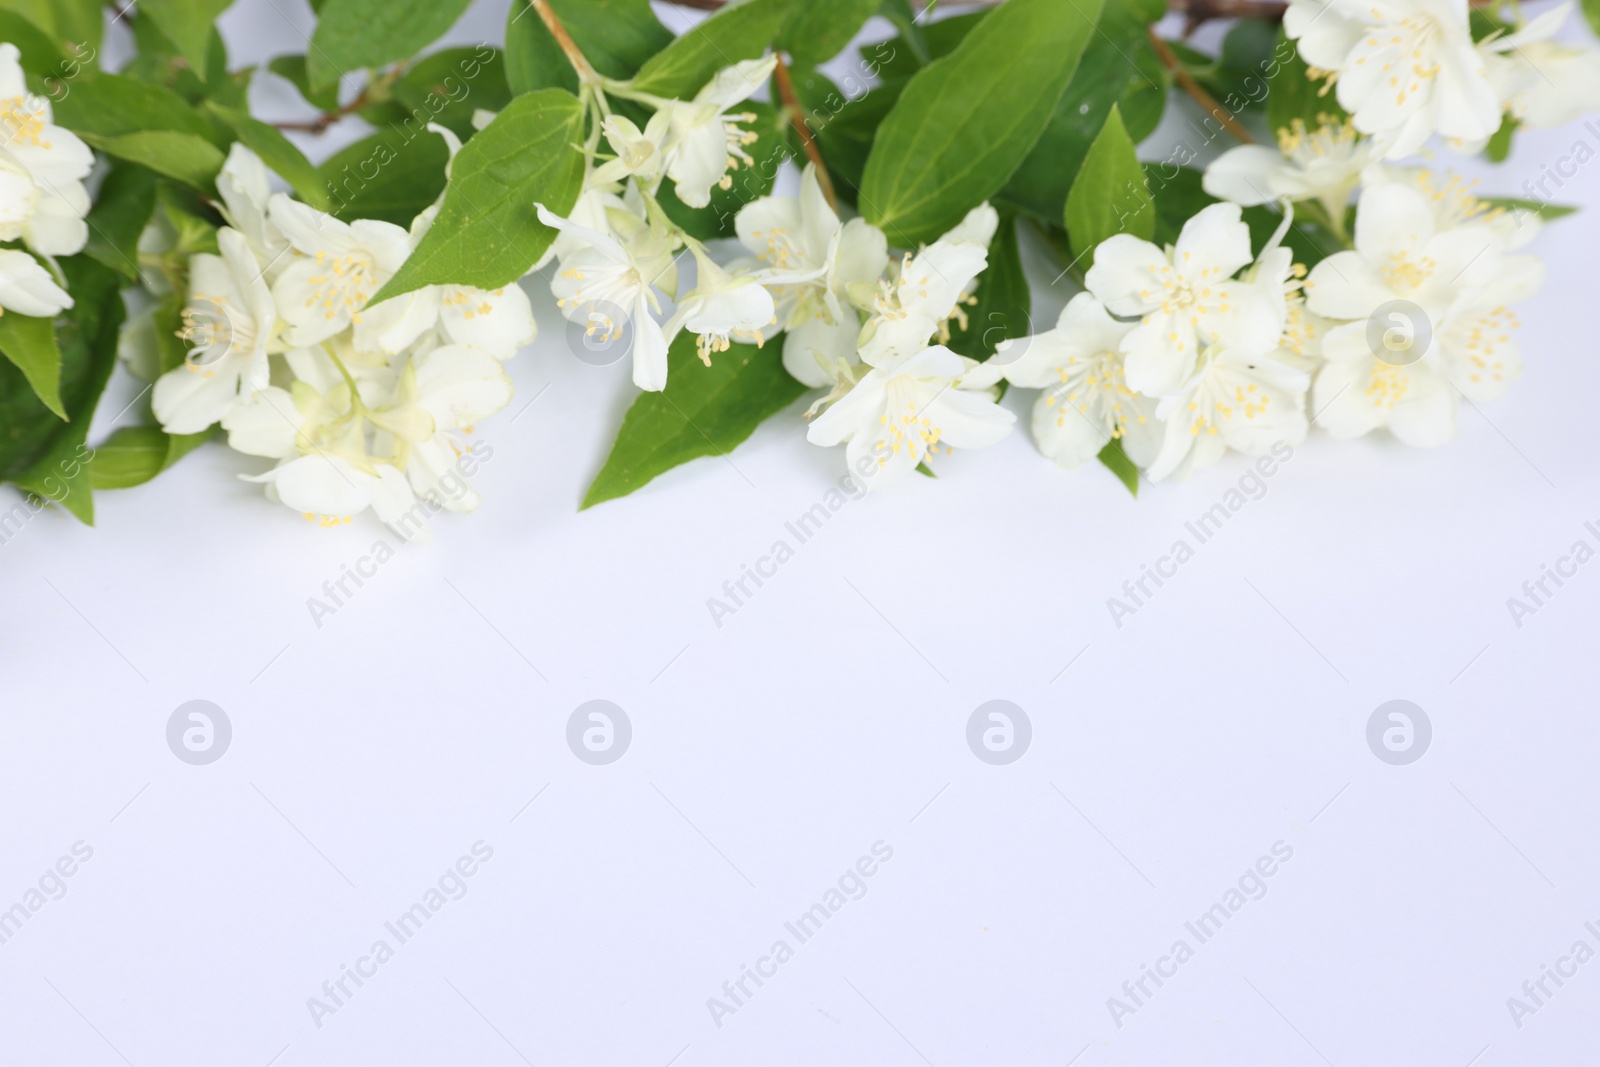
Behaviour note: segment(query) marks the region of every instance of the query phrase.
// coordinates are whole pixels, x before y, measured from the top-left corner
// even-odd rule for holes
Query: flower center
[[[332,320],[342,312],[349,314],[352,322],[359,324],[361,320],[359,313],[375,288],[373,262],[367,254],[331,256],[326,251],[318,251],[315,258],[318,265],[326,268],[327,273],[307,278],[307,283],[314,287],[312,295],[307,299],[305,306],[310,308],[320,304],[326,319]]]
[[[6,145],[16,142],[48,150],[52,147],[52,143],[43,139],[46,123],[41,114],[27,105],[27,98],[22,95],[0,99],[0,127],[4,128]]]
[[[1424,285],[1435,271],[1437,263],[1428,256],[1413,256],[1411,251],[1402,249],[1391,253],[1381,269],[1381,273],[1387,286],[1393,291],[1400,294],[1413,294]]]

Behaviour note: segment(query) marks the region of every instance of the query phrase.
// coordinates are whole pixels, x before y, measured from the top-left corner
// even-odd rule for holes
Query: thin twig
[[[1255,139],[1244,127],[1237,122],[1233,115],[1204,90],[1183,65],[1167,43],[1157,34],[1153,26],[1148,28],[1148,35],[1153,47],[1164,66],[1172,72],[1179,85],[1207,112],[1244,143],[1254,143]]]
[[[787,64],[779,57],[774,68],[774,80],[783,108],[787,114],[808,159],[814,167],[820,187],[827,201],[834,211],[838,213],[838,201],[829,173],[797,99]]]
[[[546,0],[528,0],[554,38],[579,77],[585,83],[599,83],[599,77]]]

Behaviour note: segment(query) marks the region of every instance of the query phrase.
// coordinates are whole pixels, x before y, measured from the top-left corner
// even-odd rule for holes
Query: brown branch
[[[601,80],[546,0],[528,0],[554,38],[579,77],[580,81],[587,83],[596,83]]]
[[[1235,118],[1233,114],[1223,107],[1202,87],[1186,69],[1167,43],[1157,34],[1153,26],[1148,28],[1148,35],[1153,47],[1164,66],[1169,70],[1186,93],[1214,118],[1244,143],[1254,143],[1255,139]]]
[[[839,203],[827,168],[796,96],[787,64],[779,57],[774,68],[774,81],[784,110],[787,114],[808,159],[814,167],[820,187],[828,203],[837,215]]]

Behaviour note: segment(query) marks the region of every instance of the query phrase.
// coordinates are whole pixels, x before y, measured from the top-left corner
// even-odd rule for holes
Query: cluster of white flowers
[[[1354,5],[1335,0],[1290,0],[1284,19],[1285,29],[1316,76],[1330,80],[1355,129],[1372,138],[1375,152],[1393,160],[1413,154],[1435,133],[1467,152],[1477,152],[1500,127],[1506,114],[1532,127],[1557,126],[1600,106],[1600,53],[1553,40],[1574,6],[1568,2],[1531,20],[1514,32],[1492,34],[1475,44],[1470,25],[1468,0],[1374,0]]]
[[[44,259],[76,253],[85,246],[88,233],[85,218],[91,204],[83,182],[94,165],[91,151],[76,135],[54,124],[50,101],[27,90],[17,47],[0,43],[0,241],[20,241]],[[73,301],[44,266],[25,250],[0,249],[0,311],[10,310],[26,316],[50,317],[71,306]]]
[[[513,387],[501,364],[534,339],[535,325],[527,295],[514,285],[490,292],[463,286],[432,286],[368,307],[371,296],[397,271],[432,223],[439,205],[426,209],[407,230],[379,220],[345,222],[269,189],[269,175],[258,156],[236,143],[216,183],[229,224],[217,231],[218,254],[198,253],[190,259],[188,297],[181,336],[189,349],[185,362],[158,378],[152,397],[153,411],[167,433],[198,433],[220,422],[234,450],[278,461],[270,471],[248,479],[265,483],[267,494],[324,526],[346,521],[367,508],[405,537],[427,539],[427,517],[435,510],[471,511],[480,500],[465,479],[465,431],[509,402]],[[455,148],[454,136],[435,127]]]

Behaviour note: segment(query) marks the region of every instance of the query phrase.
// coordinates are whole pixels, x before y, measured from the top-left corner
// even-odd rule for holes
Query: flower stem
[[[1166,42],[1157,34],[1153,26],[1148,28],[1149,39],[1163,65],[1172,73],[1179,84],[1190,97],[1241,141],[1248,144],[1255,143],[1254,137],[1235,119],[1234,115],[1217,102],[1192,76]]]
[[[819,185],[830,207],[838,214],[838,201],[831,177],[796,96],[789,68],[780,56],[774,68],[774,81],[783,109],[798,137],[809,161],[813,164]]]
[[[582,82],[599,84],[601,78],[588,61],[549,5],[548,0],[528,0],[554,38]]]

